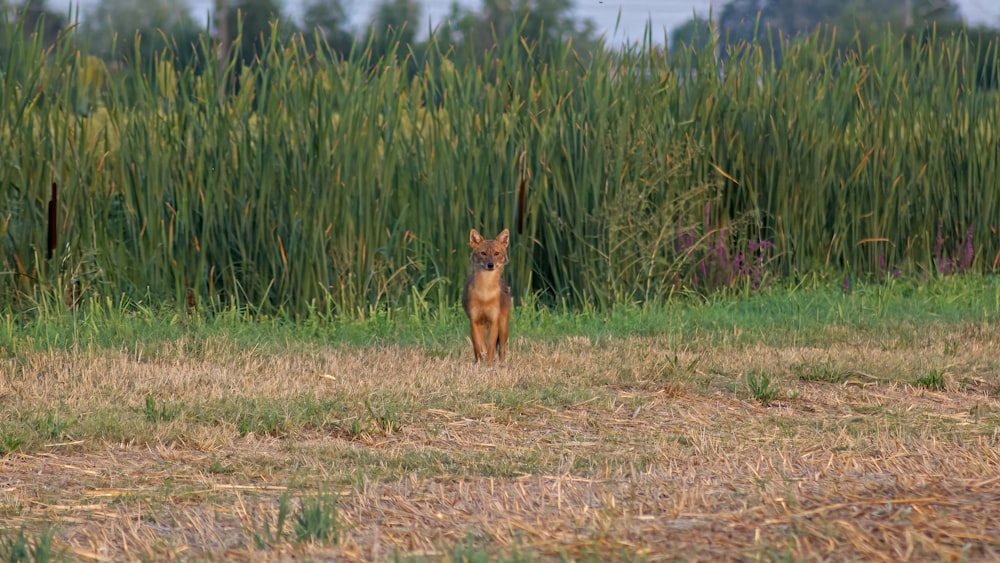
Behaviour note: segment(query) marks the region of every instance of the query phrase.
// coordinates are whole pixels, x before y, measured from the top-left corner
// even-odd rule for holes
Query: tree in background
[[[785,38],[814,31],[817,26],[831,21],[839,15],[847,3],[842,0],[817,0],[809,2],[801,2],[797,0],[735,0],[726,4],[720,12],[718,20],[722,38],[731,43],[736,43],[753,40],[756,29],[760,38],[767,37],[769,31],[775,39],[780,36]]]
[[[8,40],[4,35],[9,32],[13,32],[15,25],[10,24],[21,24],[21,31],[29,38],[37,32],[41,34],[41,39],[44,45],[52,45],[67,26],[67,20],[64,14],[55,12],[48,8],[46,0],[25,0],[18,2],[0,1],[0,13],[5,19],[5,25],[0,30],[0,51],[5,55],[6,47]]]
[[[720,40],[724,44],[719,53],[725,57],[728,53],[724,46],[754,42],[765,50],[765,57],[771,58],[780,63],[781,51],[779,47],[780,43],[798,35],[809,34],[821,27],[835,21],[852,0],[815,0],[808,2],[802,2],[798,0],[733,0],[725,5],[719,13],[718,21]],[[847,33],[848,40],[851,34]]]
[[[325,42],[333,52],[344,58],[348,56],[355,43],[355,38],[349,27],[349,15],[343,0],[309,0],[304,7],[302,26],[307,46],[313,50],[318,47],[316,33],[320,42]]]
[[[685,47],[696,52],[712,49],[714,30],[710,20],[696,16],[673,29],[668,36],[670,52],[675,56],[679,56]]]
[[[526,13],[526,25],[524,29],[527,38],[537,43],[544,58],[559,43],[572,40],[577,51],[587,52],[596,46],[596,24],[590,19],[578,20],[572,15],[573,5],[572,0],[535,0],[522,3],[521,9]]]
[[[510,0],[484,0],[481,10],[477,12],[463,7],[456,2],[452,2],[449,17],[437,28],[437,39],[442,46],[453,49],[459,56],[467,61],[475,61],[480,59],[485,51],[495,45],[495,39],[502,42],[502,38],[507,36],[516,24]]]
[[[954,33],[965,32],[976,60],[966,61],[968,72],[973,72],[980,87],[996,88],[1000,35],[997,29],[982,27],[969,29],[961,19],[958,7],[953,0],[912,0],[906,3],[896,0],[814,0],[810,2],[795,0],[730,0],[719,13],[718,30],[723,44],[736,45],[746,42],[755,42],[780,64],[780,52],[771,50],[778,46],[777,41],[820,30],[824,33],[836,33],[836,46],[839,51],[865,50],[879,43],[887,31],[911,36],[923,44],[943,39]],[[701,33],[704,20],[694,18],[675,28],[671,35],[671,50],[676,53],[681,45],[701,49],[706,49],[705,34]]]
[[[195,58],[200,29],[191,16],[187,4],[182,0],[101,0],[94,8],[85,14],[81,26],[85,39],[91,53],[110,61],[118,61],[135,64],[137,57],[145,68],[152,64],[157,54],[171,53],[177,63],[183,65],[190,64]]]
[[[229,36],[227,44],[233,44],[233,39],[239,35],[239,59],[244,64],[249,64],[261,58],[266,51],[272,36],[272,26],[278,22],[282,22],[277,31],[285,38],[294,31],[293,27],[290,22],[285,22],[278,0],[229,0],[226,13],[226,28]]]
[[[395,51],[400,58],[404,57],[408,47],[416,46],[416,38],[422,10],[420,3],[416,0],[383,0],[375,9],[368,35],[375,58]]]
[[[578,20],[572,15],[573,4],[571,0],[484,0],[480,12],[473,12],[453,2],[450,15],[437,31],[440,44],[452,47],[466,62],[480,62],[486,51],[504,42],[519,29],[526,45],[533,49],[539,60],[545,60],[566,41],[572,40],[575,49],[584,54],[597,47],[596,25],[591,19]]]
[[[863,45],[868,45],[889,28],[901,34],[910,29],[923,29],[933,24],[961,25],[958,6],[951,0],[911,0],[908,4],[897,0],[813,0],[806,2],[799,0],[729,0],[718,14],[719,33],[724,43],[735,44],[757,40],[761,45],[770,40],[787,39],[797,35],[812,33],[821,26],[831,26],[837,29],[838,46],[843,48],[856,45],[855,37]],[[687,29],[693,24],[689,21],[676,28],[671,36],[683,40]],[[906,5],[911,8],[907,14]]]
[[[839,43],[843,44],[852,40],[857,33],[857,41],[862,45],[869,45],[875,42],[889,29],[896,33],[919,33],[933,26],[956,31],[964,27],[958,7],[950,0],[911,0],[909,14],[905,8],[905,3],[894,0],[850,0],[832,22],[840,29],[848,31]]]

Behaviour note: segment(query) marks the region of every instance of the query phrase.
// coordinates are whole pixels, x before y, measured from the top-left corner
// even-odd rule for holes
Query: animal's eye
[[[482,256],[486,256],[487,255],[486,251],[481,251],[480,253]]]
[[[495,251],[494,254],[494,256],[499,256],[499,252],[497,251]]]

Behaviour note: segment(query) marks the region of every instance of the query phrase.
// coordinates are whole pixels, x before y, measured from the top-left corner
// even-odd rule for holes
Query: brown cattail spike
[[[57,185],[54,181],[51,185],[51,198],[48,205],[48,225],[47,248],[47,259],[51,259],[58,243],[57,222],[58,199],[57,190]]]
[[[519,187],[517,206],[517,233],[522,235],[524,227],[525,202],[526,196],[527,180],[522,176]]]

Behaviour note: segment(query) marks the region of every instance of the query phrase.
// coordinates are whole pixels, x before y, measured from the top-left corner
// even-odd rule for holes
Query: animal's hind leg
[[[498,328],[497,330],[498,334],[497,343],[499,351],[499,361],[505,361],[506,350],[509,334],[509,316],[505,314],[501,314],[497,322]]]

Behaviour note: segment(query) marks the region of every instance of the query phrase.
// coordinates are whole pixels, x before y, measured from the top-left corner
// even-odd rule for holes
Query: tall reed
[[[46,302],[59,308],[90,297],[212,309],[244,305],[262,313],[360,315],[413,301],[446,305],[455,301],[467,266],[467,229],[512,229],[512,260],[507,272],[516,294],[538,293],[543,301],[604,308],[623,301],[659,300],[678,290],[760,282],[760,276],[785,277],[815,272],[866,275],[946,273],[941,264],[971,250],[967,270],[996,271],[1000,254],[1000,96],[977,85],[970,67],[978,56],[997,61],[997,45],[973,53],[964,37],[909,43],[886,35],[878,46],[844,56],[823,33],[782,43],[779,69],[759,46],[743,45],[718,58],[709,50],[668,58],[652,41],[622,49],[603,48],[585,60],[568,43],[546,60],[515,37],[487,54],[482,65],[459,66],[436,40],[401,59],[372,60],[369,48],[344,61],[324,51],[307,54],[302,39],[273,40],[259,65],[218,68],[210,41],[197,46],[202,65],[178,69],[169,50],[159,54],[150,73],[110,67],[76,49],[68,35],[52,51],[23,33],[8,33],[0,97],[0,239],[1,309],[24,312]],[[46,259],[46,210],[52,182],[59,186],[58,246],[52,260]]]

